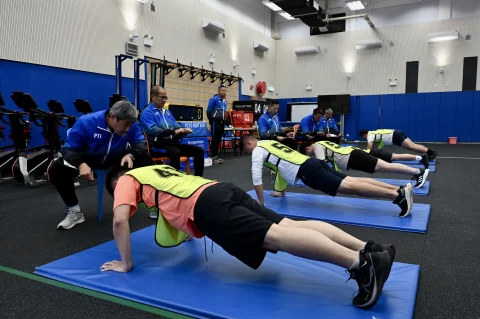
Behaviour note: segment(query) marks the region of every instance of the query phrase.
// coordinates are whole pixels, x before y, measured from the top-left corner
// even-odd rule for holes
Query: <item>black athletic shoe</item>
[[[438,152],[434,151],[430,151],[429,149],[429,152],[427,152],[429,160],[430,161],[431,161],[435,160],[436,156],[437,158]]]
[[[390,259],[390,270],[392,266],[395,258],[396,248],[392,244],[388,245],[376,243],[370,240],[366,244],[364,250],[367,252],[380,252],[387,251],[389,255]],[[387,275],[387,279],[384,280],[387,281],[389,273]]]
[[[416,175],[413,176],[412,181],[416,182],[415,183],[415,188],[419,188],[423,187],[423,186],[427,180],[428,175],[429,173],[429,169],[420,169],[420,174]]]
[[[390,269],[390,258],[388,252],[375,252],[370,253],[363,250],[360,253],[359,268],[347,270],[351,277],[347,280],[354,279],[357,283],[360,290],[353,300],[353,305],[359,308],[368,309],[375,305],[379,298],[384,284],[388,276]]]
[[[408,185],[412,185],[407,183],[407,187],[398,189],[399,196],[397,198],[393,203],[398,205],[400,207],[401,211],[399,214],[400,217],[404,217],[408,216],[411,210],[412,206],[411,201],[411,197],[408,189]]]
[[[427,154],[424,154],[421,156],[422,158],[420,162],[422,164],[423,164],[425,169],[428,169],[429,167],[429,158]]]

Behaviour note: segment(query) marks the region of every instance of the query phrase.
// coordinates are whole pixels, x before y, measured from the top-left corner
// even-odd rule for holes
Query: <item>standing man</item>
[[[322,127],[320,119],[322,118],[322,110],[319,108],[314,109],[312,115],[305,116],[301,121],[300,128],[301,128],[303,139],[307,141],[313,142],[318,141],[325,140],[325,134],[321,128]]]
[[[283,131],[277,114],[279,109],[279,104],[277,100],[275,100],[270,102],[266,111],[259,119],[258,122],[259,135],[261,140],[275,140],[279,141],[283,144],[293,149],[297,150],[298,145],[294,138],[294,132],[287,133]]]
[[[373,131],[369,131],[363,128],[359,133],[360,137],[367,140],[367,149],[377,148],[382,149],[384,145],[396,145],[409,150],[419,153],[423,154],[427,153],[429,161],[433,161],[437,156],[437,152],[429,149],[422,145],[415,143],[405,135],[405,133],[400,130],[386,129],[380,129]]]
[[[74,178],[80,175],[91,182],[94,178],[92,169],[105,169],[113,165],[123,165],[127,164],[129,168],[153,165],[153,161],[147,152],[147,145],[144,137],[137,123],[138,111],[129,101],[118,101],[110,109],[88,114],[80,117],[69,132],[65,143],[61,150],[62,157],[52,163],[47,172],[49,181],[55,186],[66,206],[66,217],[58,224],[57,229],[69,229],[85,221],[84,216],[75,193]]]
[[[207,116],[210,122],[212,139],[211,142],[211,148],[212,164],[219,164],[224,161],[218,157],[218,151],[224,132],[224,126],[226,123],[227,106],[226,93],[226,86],[222,83],[218,88],[218,94],[211,98],[208,105],[207,110]]]
[[[333,117],[333,109],[329,108],[325,110],[325,115],[321,118],[320,123],[321,121],[321,129],[325,134],[325,139],[329,141],[331,141],[337,144],[340,144],[341,140],[340,132]]]
[[[151,101],[141,115],[140,122],[143,129],[146,133],[148,138],[150,147],[158,148],[164,150],[164,153],[152,152],[156,157],[157,155],[170,157],[170,166],[180,170],[180,156],[194,157],[194,167],[196,176],[203,176],[204,166],[204,150],[197,146],[185,144],[180,144],[181,139],[193,131],[188,128],[182,128],[176,121],[170,111],[165,109],[164,107],[168,97],[165,89],[159,86],[154,86],[151,90]]]

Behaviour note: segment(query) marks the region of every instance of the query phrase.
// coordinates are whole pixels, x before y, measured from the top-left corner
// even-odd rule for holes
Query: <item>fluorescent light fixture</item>
[[[254,41],[253,44],[254,49],[259,50],[257,51],[265,52],[269,51],[269,45],[263,42],[259,41]]]
[[[378,48],[383,46],[383,41],[380,39],[371,39],[367,40],[361,40],[356,42],[356,49],[358,50],[368,48]]]
[[[365,9],[365,7],[361,1],[346,1],[345,3],[350,10],[352,11],[361,10]]]
[[[295,18],[291,16],[291,15],[286,12],[283,11],[278,13],[283,17],[288,20],[294,20]]]
[[[281,11],[282,9],[274,3],[271,2],[267,0],[265,0],[261,2],[263,3],[263,4],[271,9],[271,10],[276,11]]]
[[[224,33],[226,28],[225,25],[219,22],[209,19],[203,18],[202,25],[202,27],[216,33]]]
[[[458,31],[446,31],[448,32],[428,33],[428,42],[437,42],[446,41],[457,40],[458,38]]]
[[[306,54],[317,53],[319,52],[319,48],[316,46],[310,46],[306,47],[299,47],[295,48],[295,54],[300,55]]]
[[[142,3],[145,4],[149,2],[149,0],[137,0],[137,1]]]

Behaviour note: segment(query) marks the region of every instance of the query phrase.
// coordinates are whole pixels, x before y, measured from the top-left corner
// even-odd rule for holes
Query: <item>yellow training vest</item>
[[[327,149],[326,154],[326,159],[333,164],[336,170],[340,172],[342,172],[340,168],[337,164],[334,159],[334,154],[337,153],[343,155],[348,155],[356,148],[354,147],[342,147],[339,145],[335,143],[328,141],[320,141],[320,142],[315,143],[323,146]]]
[[[368,134],[375,134],[374,143],[379,143],[378,148],[379,149],[383,148],[384,145],[383,140],[383,134],[390,134],[394,132],[394,130],[392,129],[378,129],[380,130],[370,131],[369,130]]]
[[[155,233],[155,239],[158,245],[165,247],[173,247],[178,245],[187,239],[189,235],[171,226],[158,209],[158,192],[161,191],[180,198],[187,198],[191,196],[201,187],[214,181],[200,177],[186,174],[168,165],[156,165],[151,166],[138,168],[127,172],[126,174],[134,177],[140,184],[140,201],[139,205],[148,209],[148,210],[157,212],[158,216]],[[147,207],[143,201],[142,196],[143,185],[148,185],[157,190],[155,197],[156,204],[155,207]]]
[[[266,141],[261,143],[257,144],[257,147],[263,148],[269,152],[269,154],[264,162],[264,166],[267,167],[276,173],[276,179],[275,177],[274,187],[275,191],[284,191],[287,187],[288,183],[281,175],[279,171],[278,166],[281,160],[289,162],[296,165],[300,165],[310,158],[296,151],[277,141]],[[269,163],[268,160],[272,154],[279,158],[279,159],[276,165]]]

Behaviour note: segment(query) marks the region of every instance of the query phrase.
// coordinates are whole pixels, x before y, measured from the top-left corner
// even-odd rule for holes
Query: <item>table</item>
[[[226,132],[234,132],[234,136],[232,137],[233,143],[234,155],[237,156],[237,152],[236,139],[237,139],[236,132],[239,131],[241,132],[246,131],[250,133],[251,132],[255,132],[257,131],[257,127],[245,128],[238,128],[232,127],[234,128],[225,128],[224,130],[224,134],[222,138],[222,147],[224,144],[225,140],[224,140]],[[240,148],[240,157],[242,152],[242,151]],[[225,148],[223,147],[224,150],[224,155],[225,153]]]

